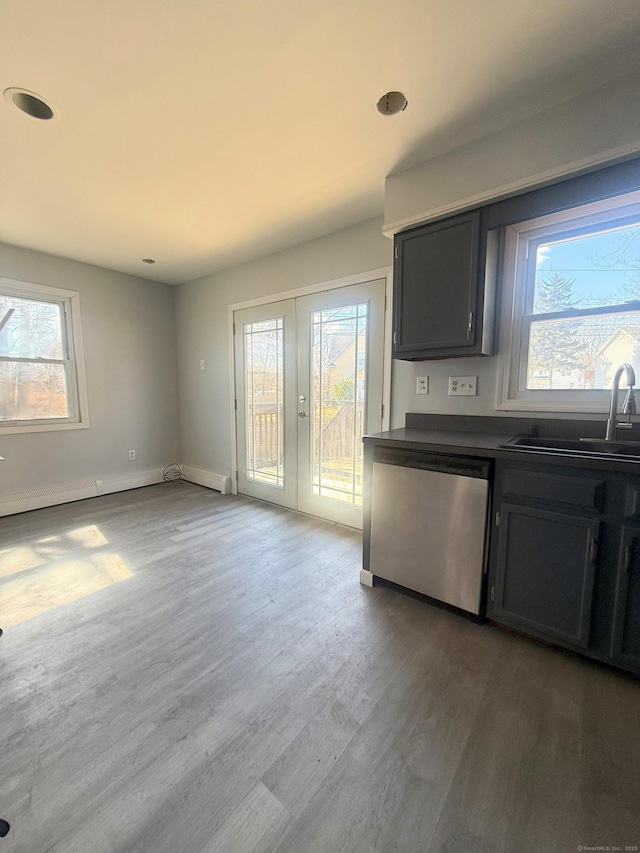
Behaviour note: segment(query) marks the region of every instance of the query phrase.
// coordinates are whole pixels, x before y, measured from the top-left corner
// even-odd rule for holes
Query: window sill
[[[548,402],[535,402],[520,400],[512,400],[495,404],[495,411],[529,413],[572,414],[577,416],[596,415],[606,418],[609,412],[609,404],[586,403],[582,404],[576,403],[559,404]],[[633,416],[631,419],[632,423],[640,422],[640,416]]]
[[[84,429],[91,428],[89,423],[86,418],[83,422],[69,422],[53,424],[54,423],[44,424],[21,425],[9,423],[0,424],[0,436],[5,435],[42,432],[60,431]]]

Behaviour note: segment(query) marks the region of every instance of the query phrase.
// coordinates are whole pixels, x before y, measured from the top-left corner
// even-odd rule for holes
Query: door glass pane
[[[312,494],[358,506],[362,506],[362,436],[365,430],[368,302],[310,313],[311,370],[310,385],[311,440],[312,456],[310,461],[312,470],[311,484]]]
[[[283,347],[284,318],[276,318],[271,320],[244,324],[245,405],[246,475],[248,479],[278,488],[284,488],[284,370]]]

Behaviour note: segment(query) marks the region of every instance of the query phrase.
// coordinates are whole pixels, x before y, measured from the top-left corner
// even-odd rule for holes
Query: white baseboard
[[[231,490],[231,477],[184,465],[180,465],[184,479],[196,484],[201,485],[219,491],[224,495],[229,494]]]
[[[95,481],[97,495],[102,495],[157,484],[163,482],[163,468],[141,472],[123,477],[111,478],[107,478]]]
[[[97,494],[95,481],[79,481],[81,482],[69,483],[0,497],[0,516],[4,516],[93,497]]]
[[[360,572],[360,583],[365,586],[373,587],[373,579],[374,577],[372,573],[366,570],[362,569]]]
[[[101,479],[72,482],[0,497],[0,517],[75,501],[156,484],[163,482],[163,468],[134,473],[128,476],[108,477]],[[230,477],[187,466],[180,466],[185,480],[219,491],[223,494],[229,494],[231,489]]]
[[[48,487],[0,497],[0,516],[4,516],[80,500],[120,491],[137,488],[162,482],[163,468],[147,471],[139,472],[131,476],[107,478],[100,480],[88,480],[56,485]]]

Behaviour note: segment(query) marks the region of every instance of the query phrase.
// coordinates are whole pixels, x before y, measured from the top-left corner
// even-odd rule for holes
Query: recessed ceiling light
[[[142,261],[143,263],[150,264],[154,264],[156,263],[155,259],[147,258],[143,258]]]
[[[32,117],[41,120],[50,120],[54,118],[55,113],[51,106],[36,94],[24,89],[14,87],[10,87],[4,91],[5,98],[23,112]]]
[[[384,115],[394,115],[406,109],[408,101],[404,94],[398,91],[390,91],[381,97],[377,103],[377,110]]]

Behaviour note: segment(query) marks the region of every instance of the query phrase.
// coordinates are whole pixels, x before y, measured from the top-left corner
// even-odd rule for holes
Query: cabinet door
[[[481,333],[476,313],[478,286],[480,242],[480,215],[478,211],[417,228],[397,235],[395,241],[394,286],[394,357],[408,360],[456,354],[472,354]]]
[[[600,523],[588,518],[534,508],[503,503],[501,507],[496,580],[492,613],[496,621],[585,649],[589,642],[594,580],[594,570]]]
[[[622,527],[621,544],[617,580],[611,654],[613,660],[625,665],[630,665],[636,668],[640,667],[640,530],[636,528]]]

